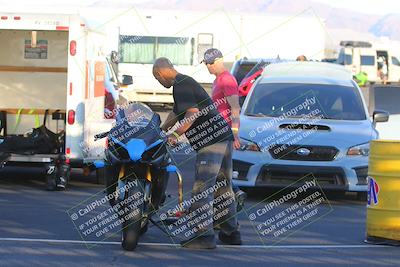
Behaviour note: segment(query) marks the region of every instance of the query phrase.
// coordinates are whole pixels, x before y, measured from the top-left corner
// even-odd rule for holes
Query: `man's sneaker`
[[[246,200],[247,196],[247,195],[244,191],[240,190],[238,190],[235,194],[235,199],[237,203],[237,212],[241,211],[243,209],[245,200]]]
[[[67,183],[66,179],[62,177],[59,177],[59,178],[56,185],[58,189],[63,190],[65,190]]]
[[[215,249],[216,247],[215,235],[208,235],[206,236],[196,236],[190,239],[186,240],[185,240],[180,243],[182,247],[186,248],[195,249]]]
[[[226,234],[221,231],[220,231],[218,236],[220,240],[221,241],[225,244],[230,245],[241,245],[242,243],[241,239],[241,235],[239,231],[237,230],[228,235]]]
[[[59,176],[56,182],[56,185],[59,190],[65,190],[67,186],[68,182],[69,175],[70,171],[70,166],[65,164],[61,164],[59,167],[57,175]]]

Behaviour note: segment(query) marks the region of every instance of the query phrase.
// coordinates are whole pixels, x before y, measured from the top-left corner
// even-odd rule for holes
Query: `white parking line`
[[[254,245],[243,245],[239,246],[227,245],[218,245],[219,248],[235,248],[262,249],[323,249],[332,249],[355,248],[369,248],[390,247],[383,245],[364,245],[361,244],[357,245],[278,245],[274,246]],[[120,242],[102,241],[93,241],[71,240],[47,239],[14,238],[0,238],[0,241],[19,242],[25,242],[48,243],[54,243],[73,244],[96,245],[120,245]],[[180,247],[179,244],[163,243],[155,243],[143,242],[138,245],[145,246],[159,246],[176,247]]]

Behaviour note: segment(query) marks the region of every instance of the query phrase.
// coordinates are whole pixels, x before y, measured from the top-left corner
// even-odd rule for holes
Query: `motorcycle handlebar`
[[[102,139],[106,137],[108,137],[106,136],[110,133],[108,132],[104,132],[99,134],[94,135],[94,141],[96,141],[100,139]]]

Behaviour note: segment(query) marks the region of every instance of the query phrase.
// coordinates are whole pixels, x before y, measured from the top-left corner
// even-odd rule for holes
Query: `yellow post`
[[[400,141],[380,140],[371,141],[368,176],[368,192],[367,215],[367,242],[376,243],[384,243],[400,245]]]

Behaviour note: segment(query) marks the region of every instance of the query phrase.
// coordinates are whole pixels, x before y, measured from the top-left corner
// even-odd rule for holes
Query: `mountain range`
[[[180,10],[205,11],[210,11],[223,8],[227,11],[239,13],[243,12],[269,15],[270,14],[285,14],[289,16],[293,16],[302,12],[312,16],[317,16],[324,21],[328,32],[340,39],[363,40],[367,41],[372,38],[386,37],[400,42],[400,10],[393,10],[394,13],[385,15],[369,14],[363,12],[361,4],[359,11],[351,9],[339,8],[335,8],[321,0],[253,0],[249,1],[239,0],[148,0],[71,0],[67,1],[63,0],[52,1],[48,0],[18,0],[14,1],[4,0],[0,0],[0,5],[3,9],[9,6],[17,6],[27,8],[31,6],[36,8],[45,7],[69,7],[78,9],[83,7],[116,8],[130,8],[134,7],[139,9]]]
[[[348,9],[340,8],[334,8],[327,4],[310,0],[254,0],[250,1],[236,0],[204,0],[200,1],[196,0],[159,0],[157,1],[144,1],[135,5],[142,8],[161,9],[198,10],[211,10],[219,8],[223,8],[227,11],[269,14],[281,14],[294,15],[303,12],[317,16],[324,20],[328,31],[331,29],[339,29],[350,30],[352,36],[348,36],[348,38],[364,38],[369,34],[377,38],[382,37],[387,37],[393,40],[400,40],[400,9],[398,14],[377,15],[362,13],[362,5],[359,12]],[[104,3],[108,1],[106,0],[95,2],[96,3]],[[125,0],[119,0],[121,3]]]

